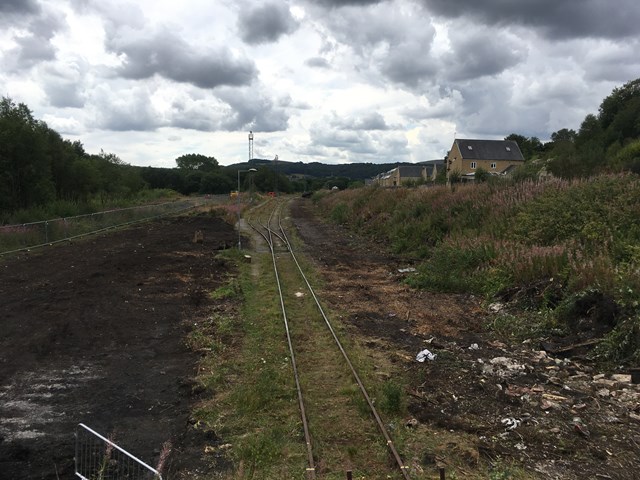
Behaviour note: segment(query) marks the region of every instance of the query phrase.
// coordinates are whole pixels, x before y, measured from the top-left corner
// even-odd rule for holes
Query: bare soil
[[[156,221],[75,243],[22,254],[0,262],[0,480],[74,478],[74,432],[78,423],[82,422],[105,436],[112,436],[118,444],[154,467],[163,443],[169,439],[173,444],[169,473],[185,469],[195,471],[199,468],[203,444],[212,438],[197,438],[197,430],[188,427],[190,410],[195,401],[193,380],[199,356],[184,345],[192,320],[206,314],[212,302],[206,294],[225,281],[232,268],[214,257],[220,246],[234,244],[237,238],[232,226],[207,214]],[[203,243],[193,242],[196,230],[203,232]]]
[[[299,199],[292,205],[291,218],[304,244],[305,253],[314,260],[326,283],[320,295],[337,311],[344,312],[344,321],[355,336],[364,338],[367,345],[394,359],[401,370],[406,370],[410,383],[406,391],[411,417],[406,420],[411,427],[472,435],[472,443],[445,442],[419,458],[406,459],[414,475],[435,475],[438,467],[456,465],[458,478],[464,478],[465,469],[459,466],[461,459],[469,472],[483,461],[496,465],[495,478],[509,478],[505,464],[517,463],[534,478],[567,479],[593,478],[620,479],[637,479],[640,468],[640,389],[623,369],[618,376],[601,374],[586,358],[582,349],[570,350],[555,356],[543,351],[541,342],[510,343],[485,327],[505,312],[489,310],[479,298],[468,295],[437,294],[410,289],[403,281],[412,272],[398,272],[412,265],[387,253],[384,245],[374,244],[337,226],[320,221],[315,215],[311,201]],[[416,354],[425,349],[437,355],[434,361],[416,362]]]
[[[185,472],[213,473],[219,466],[201,460],[204,447],[216,442],[215,434],[190,427],[190,410],[198,400],[194,381],[199,355],[188,350],[184,342],[192,324],[217,307],[207,294],[232,275],[234,268],[214,258],[217,250],[238,240],[231,226],[206,214],[163,220],[79,242],[4,259],[0,265],[0,480],[73,479],[74,431],[80,421],[106,435],[115,435],[115,442],[153,466],[166,439],[174,442],[169,471],[173,478],[190,478]],[[314,260],[326,283],[320,297],[342,313],[352,333],[381,354],[392,358],[407,375],[408,425],[474,436],[472,444],[442,443],[418,458],[406,458],[414,478],[433,477],[437,466],[458,466],[461,457],[470,471],[484,461],[515,461],[537,478],[571,479],[588,478],[633,479],[640,469],[640,390],[626,378],[602,374],[582,356],[563,357],[546,354],[537,343],[508,344],[485,327],[503,313],[489,311],[480,299],[467,295],[434,294],[407,288],[401,270],[412,265],[387,253],[384,245],[372,244],[340,228],[323,223],[314,214],[310,201],[299,199],[292,205],[291,218],[305,244],[306,254]],[[434,361],[416,362],[416,353],[426,348],[437,355]],[[193,242],[195,230],[204,232],[203,244]]]

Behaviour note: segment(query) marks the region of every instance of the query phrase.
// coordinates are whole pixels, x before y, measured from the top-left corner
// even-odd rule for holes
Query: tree
[[[200,182],[199,193],[206,194],[226,194],[235,189],[235,182],[230,178],[223,174],[214,172],[210,172],[203,175]]]
[[[0,210],[13,211],[33,205],[41,205],[55,198],[55,190],[51,174],[51,170],[47,155],[47,134],[49,130],[45,123],[35,119],[27,106],[22,103],[16,105],[12,100],[4,96],[0,102],[0,191],[2,195],[0,199]]]
[[[489,179],[490,175],[490,173],[485,169],[481,167],[478,167],[475,172],[474,177],[475,181],[479,183],[485,182]]]
[[[209,157],[199,154],[186,154],[175,159],[178,168],[185,170],[196,170],[204,172],[210,172],[218,169],[218,161],[213,157]]]
[[[563,129],[557,131],[551,134],[551,141],[555,144],[562,142],[569,142],[574,143],[578,134],[572,129],[563,128]]]
[[[513,133],[506,137],[505,136],[505,140],[513,141],[517,143],[525,160],[528,160],[535,157],[541,153],[544,152],[545,148],[541,141],[535,136],[530,138],[517,134]]]

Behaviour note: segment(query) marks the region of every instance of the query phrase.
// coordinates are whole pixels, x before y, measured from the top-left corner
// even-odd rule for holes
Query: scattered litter
[[[431,352],[427,349],[424,349],[417,354],[416,359],[419,362],[423,362],[426,360],[434,361],[438,355]]]
[[[405,423],[406,427],[417,427],[419,423],[417,419],[413,418],[411,418]]]
[[[304,297],[305,294],[302,292],[296,292],[295,295],[298,298]]]
[[[412,267],[410,267],[406,268],[398,269],[398,272],[401,273],[411,273],[416,272],[416,269]]]
[[[479,345],[476,343],[471,344],[468,348],[470,350],[477,350],[479,349]]]
[[[510,431],[515,429],[520,426],[521,422],[521,420],[513,417],[508,417],[503,419],[502,419],[501,423],[505,426],[506,430]]]
[[[632,378],[630,374],[614,374],[610,376],[613,381],[614,381],[622,383],[631,383]]]
[[[522,442],[515,444],[516,449],[520,451],[525,450],[527,448],[525,444]]]
[[[489,365],[485,364],[483,367],[483,374],[492,374],[503,378],[522,374],[526,369],[525,365],[519,363],[512,359],[505,357],[496,357],[489,360]]]
[[[497,313],[503,310],[504,308],[504,304],[499,302],[494,302],[496,303],[491,303],[488,307],[490,312]]]

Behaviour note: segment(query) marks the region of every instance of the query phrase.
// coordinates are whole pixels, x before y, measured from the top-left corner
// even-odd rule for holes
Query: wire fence
[[[84,424],[79,423],[76,431],[75,464],[75,476],[83,480],[163,480],[160,472],[145,463],[117,445],[109,439],[101,435]]]
[[[185,200],[172,202],[110,210],[88,214],[21,224],[7,225],[0,226],[0,256],[25,250],[70,240],[143,221],[186,211],[197,206],[193,200]]]

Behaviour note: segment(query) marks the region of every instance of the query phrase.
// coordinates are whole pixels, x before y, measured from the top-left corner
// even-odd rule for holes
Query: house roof
[[[456,139],[455,142],[464,159],[479,160],[497,160],[524,161],[524,158],[520,150],[518,145],[515,141],[505,140],[484,140],[462,139]]]
[[[424,167],[420,166],[398,166],[399,176],[402,178],[415,178],[422,177],[422,172]]]

